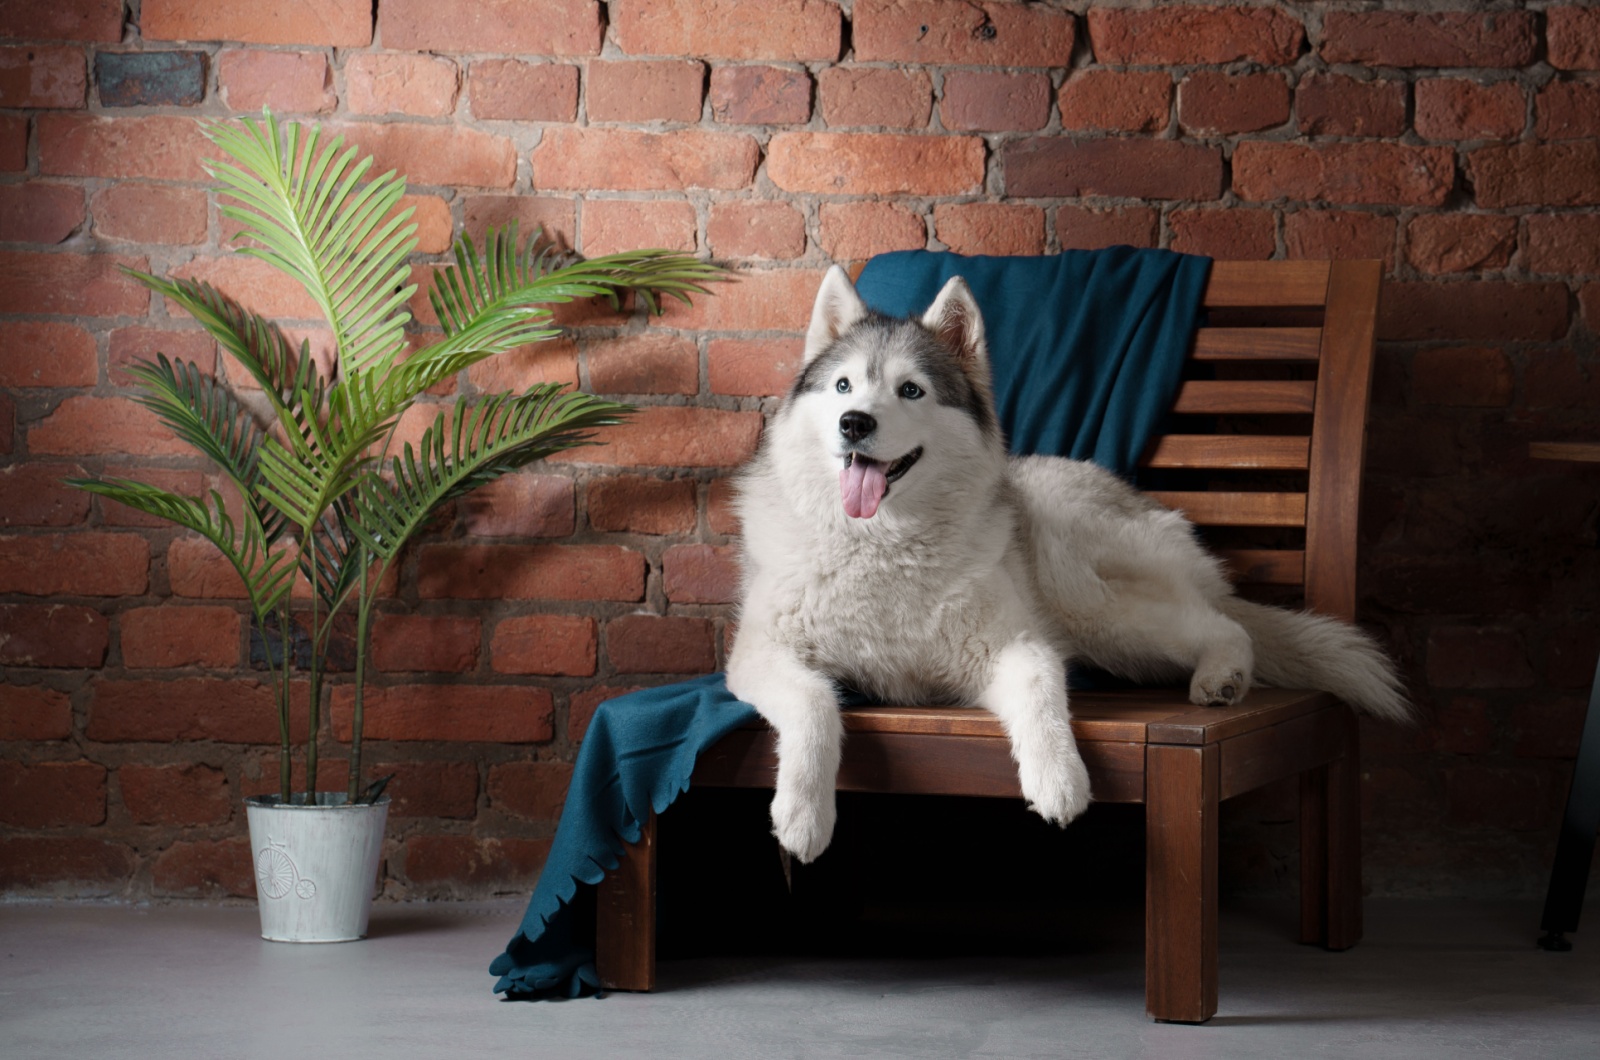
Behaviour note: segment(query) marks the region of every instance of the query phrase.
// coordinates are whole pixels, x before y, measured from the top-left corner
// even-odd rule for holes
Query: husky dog
[[[743,580],[738,632],[726,673],[729,691],[755,706],[776,731],[779,762],[771,814],[776,838],[794,856],[807,863],[827,848],[835,822],[834,790],[843,734],[836,694],[845,685],[886,702],[980,705],[1002,719],[1029,807],[1062,826],[1083,812],[1090,800],[1089,779],[1070,730],[1065,667],[1071,657],[1141,681],[1190,678],[1190,700],[1199,705],[1228,705],[1242,698],[1253,683],[1325,689],[1377,716],[1402,720],[1409,712],[1391,663],[1363,633],[1335,620],[1248,603],[1234,595],[1216,560],[1198,544],[1188,523],[1096,465],[1055,457],[1008,457],[995,412],[982,316],[964,280],[951,279],[920,321],[892,319],[869,311],[838,265],[821,284],[806,337],[803,367],[753,460],[739,475],[736,505],[743,531]]]

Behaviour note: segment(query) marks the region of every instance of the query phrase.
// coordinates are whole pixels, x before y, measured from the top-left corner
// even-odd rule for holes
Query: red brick
[[[716,546],[701,544],[691,544],[671,547],[663,555],[663,580],[668,600],[674,603],[720,604],[737,602],[740,581],[737,549],[731,546]]]
[[[408,223],[416,224],[417,229],[413,236],[417,241],[415,251],[424,254],[441,253],[451,248],[454,224],[449,203],[437,196],[436,195],[403,195],[388,217],[408,209],[414,210]]]
[[[709,673],[717,668],[713,626],[711,620],[689,617],[634,614],[613,619],[607,624],[606,642],[608,657],[618,673]]]
[[[1035,130],[1047,125],[1050,115],[1052,90],[1047,76],[1041,73],[1016,73],[983,71],[951,70],[945,74],[940,114],[945,128],[956,131],[984,131]]]
[[[1592,407],[1600,398],[1600,372],[1596,372],[1588,362],[1580,362],[1570,349],[1542,350],[1539,355],[1529,358],[1525,369],[1523,403],[1528,409],[1567,409]],[[1595,322],[1591,317],[1590,328],[1596,331]],[[1591,284],[1585,289],[1597,287]]]
[[[1296,110],[1299,130],[1304,134],[1361,137],[1399,137],[1406,129],[1406,87],[1404,81],[1375,79],[1365,81],[1337,74],[1309,74],[1300,80],[1295,93]]]
[[[571,122],[576,116],[580,75],[576,66],[552,63],[529,63],[508,59],[475,61],[470,68],[469,83],[470,105],[474,117],[485,119],[504,119],[524,121]]]
[[[242,253],[219,257],[198,257],[171,271],[174,279],[190,279],[208,283],[246,307],[274,320],[293,319],[322,321],[323,310],[298,280],[263,260]],[[169,311],[176,311],[176,305],[169,305]]]
[[[820,208],[819,244],[825,253],[836,261],[861,260],[892,251],[923,248],[928,244],[925,219],[902,206],[886,202],[851,202],[847,203],[823,203]]]
[[[908,129],[925,129],[931,115],[932,81],[927,71],[868,67],[832,66],[821,71],[818,76],[819,105],[826,124],[831,127],[866,126]]]
[[[525,241],[541,229],[545,238],[568,246],[572,244],[576,230],[576,203],[572,199],[529,196],[482,195],[466,198],[463,229],[481,244],[490,227],[505,229],[514,219],[519,227],[519,237]]]
[[[535,743],[552,739],[553,698],[547,688],[445,684],[366,688],[364,699],[364,738],[371,740],[460,742]],[[352,731],[353,686],[341,685],[334,689],[331,706],[333,730],[339,740],[348,742]]]
[[[83,191],[79,188],[63,184],[28,183],[20,185],[0,185],[0,240],[41,244],[55,244],[64,241],[82,226],[85,216]]]
[[[174,538],[167,550],[167,571],[170,589],[174,596],[190,598],[243,600],[247,598],[244,585],[232,564],[207,540],[192,535]],[[293,596],[299,598],[309,589],[304,577],[299,576]]]
[[[129,399],[74,396],[63,401],[55,411],[31,427],[28,434],[30,451],[36,454],[76,455],[139,455],[160,456],[192,454],[192,450],[162,425],[153,413]]]
[[[392,779],[384,791],[392,800],[389,812],[394,817],[429,817],[470,819],[476,816],[478,793],[478,766],[472,762],[402,762],[378,764],[370,770],[374,776],[392,775]]]
[[[1438,688],[1519,688],[1532,686],[1536,681],[1522,636],[1511,629],[1442,626],[1435,628],[1428,638],[1427,657],[1427,676],[1430,684]]]
[[[543,614],[505,618],[496,626],[491,644],[491,660],[493,668],[497,673],[532,674],[556,676],[590,676],[595,673],[597,662],[597,628],[595,620],[585,616]]]
[[[635,62],[594,60],[587,65],[586,113],[590,122],[645,122],[655,120],[674,122],[697,123],[701,116],[705,68],[703,63],[693,60],[668,60]]]
[[[832,61],[838,59],[841,46],[841,18],[838,6],[828,0],[719,0],[710,4],[701,0],[656,0],[650,3],[623,3],[610,12],[612,38],[623,52],[632,55],[688,55],[717,59],[759,59],[793,61]]]
[[[942,3],[937,0],[858,0],[852,15],[855,58],[859,61],[950,63],[1006,67],[1029,66],[1048,67],[1069,65],[1075,41],[1075,19],[1070,12],[1046,7],[984,0],[959,4]]]
[[[421,598],[596,600],[638,601],[644,597],[645,558],[634,550],[608,545],[448,545],[426,545],[418,552],[418,591]]]
[[[1505,268],[1510,261],[1517,239],[1517,221],[1515,217],[1480,214],[1418,214],[1406,226],[1407,260],[1421,272],[1433,275]]]
[[[1217,199],[1222,192],[1222,157],[1216,148],[1164,140],[1134,139],[1073,140],[1050,137],[1013,141],[1000,150],[1007,195],[1014,197],[1074,197],[1096,195],[1153,199]]]
[[[70,738],[73,724],[71,703],[67,695],[52,689],[36,686],[21,687],[10,685],[0,685],[0,740],[64,740]]]
[[[1568,696],[1546,701],[1532,701],[1519,697],[1513,704],[1511,724],[1517,735],[1513,753],[1520,758],[1576,758],[1587,713],[1586,699],[1575,696]]]
[[[714,296],[697,298],[691,307],[675,301],[665,303],[666,311],[663,316],[651,320],[652,324],[687,330],[782,331],[803,332],[807,326],[811,309],[821,278],[821,272],[809,269],[739,271],[731,282],[716,285]]]
[[[1505,351],[1495,348],[1473,347],[1441,347],[1418,350],[1412,362],[1412,393],[1417,401],[1426,404],[1473,407],[1503,407],[1510,403],[1515,380]]]
[[[549,128],[532,154],[535,189],[681,191],[696,188],[731,190],[748,186],[753,179],[760,152],[754,139],[744,134],[688,130],[660,133],[618,129]]]
[[[188,0],[144,0],[138,28],[146,40],[239,41],[248,44],[319,44],[345,48],[360,48],[372,43],[372,8],[362,0],[275,0],[269,5],[250,0],[209,0],[201,5]]]
[[[1542,140],[1556,140],[1600,137],[1600,81],[1552,81],[1540,90],[1536,97],[1536,136]]]
[[[217,56],[218,82],[223,103],[234,111],[259,113],[266,107],[278,114],[324,113],[333,110],[337,102],[326,54],[321,53],[270,51],[251,49],[226,49]]]
[[[246,798],[263,795],[281,795],[279,761],[276,747],[269,751],[263,748],[254,754],[246,751],[245,763],[240,772],[238,789],[241,797]],[[324,754],[319,757],[317,775],[317,790],[325,792],[346,790],[349,771],[348,758],[330,758]],[[303,792],[307,787],[304,756],[297,755],[291,766],[291,792]],[[368,768],[368,777],[374,776],[375,770]]]
[[[595,55],[600,52],[602,29],[600,5],[596,0],[385,0],[379,9],[379,25],[384,48],[415,51],[511,53],[554,56]]]
[[[1183,253],[1198,254],[1229,260],[1267,260],[1276,252],[1275,223],[1272,211],[1239,209],[1221,209],[1174,211],[1169,218],[1172,234],[1170,249]]]
[[[1567,206],[1600,204],[1600,142],[1581,141],[1551,144],[1521,144],[1485,147],[1471,152],[1466,160],[1478,204],[1490,208],[1526,205]]]
[[[1485,85],[1461,79],[1423,79],[1415,84],[1415,129],[1424,138],[1439,140],[1511,139],[1521,136],[1525,124],[1526,99],[1520,86],[1511,80]]]
[[[1588,626],[1567,626],[1543,631],[1540,636],[1542,651],[1541,673],[1548,685],[1555,688],[1590,689],[1596,674],[1597,656],[1600,656],[1600,633]]]
[[[109,640],[108,622],[104,615],[90,608],[59,604],[0,604],[0,664],[12,666],[83,668],[93,669],[102,666],[107,655]]]
[[[201,166],[203,159],[214,156],[218,150],[204,137],[200,123],[189,117],[148,116],[107,118],[81,113],[52,113],[38,115],[39,165],[41,174],[196,181],[208,179]]]
[[[699,388],[699,352],[693,341],[659,333],[645,333],[618,337],[591,344],[587,355],[591,385],[594,392],[604,394],[695,394]]]
[[[574,386],[578,385],[577,346],[571,339],[557,338],[496,354],[468,369],[468,379],[480,393],[490,393],[509,390],[522,391],[537,384],[556,383]]]
[[[1523,265],[1531,272],[1561,275],[1582,274],[1600,274],[1600,216],[1592,214],[1530,214],[1525,218],[1526,235]]]
[[[1331,143],[1305,144],[1250,141],[1238,144],[1233,157],[1233,186],[1242,200],[1267,201],[1282,198],[1304,201],[1440,206],[1445,202],[1454,183],[1454,154],[1445,147],[1418,147],[1389,143]]]
[[[126,183],[120,183],[103,189],[95,194],[92,201],[95,234],[101,238],[147,244],[193,244],[206,242],[208,224],[206,194],[199,190]]]
[[[1558,69],[1577,70],[1600,70],[1600,9],[1572,6],[1548,8],[1545,13],[1548,62]]]
[[[130,668],[167,668],[197,666],[213,668],[232,668],[238,664],[240,652],[240,616],[235,610],[222,607],[169,607],[137,608],[124,613],[120,620],[120,637],[124,665]]]
[[[75,464],[24,463],[0,467],[0,527],[27,526],[74,526],[82,523],[89,515],[89,494],[67,485],[63,479],[85,476],[84,469]],[[5,329],[0,326],[0,343],[6,342]]]
[[[122,885],[132,877],[137,862],[133,851],[123,844],[80,837],[19,837],[0,839],[0,887],[10,891],[42,891],[55,894],[81,895],[110,893],[115,885]]]
[[[0,321],[0,348],[6,351],[4,359],[0,359],[0,386],[19,388],[85,387],[96,384],[98,369],[94,338],[83,328],[73,324],[27,321]]]
[[[149,305],[150,295],[138,282],[120,272],[122,266],[145,270],[147,259],[118,255],[9,251],[0,253],[0,313],[46,313],[79,316],[143,315]]]
[[[727,124],[802,124],[810,120],[811,112],[811,77],[806,71],[772,66],[722,66],[713,70],[710,81],[712,115],[717,122]]]
[[[28,138],[28,120],[26,115],[10,114],[0,114],[0,171],[11,172],[21,172],[27,168]]]
[[[144,468],[117,466],[116,471],[142,482],[167,490],[191,496],[200,495],[209,483],[199,471]],[[107,526],[130,526],[171,530],[173,523],[107,499],[96,501],[103,524]],[[223,484],[215,482],[219,488]]]
[[[142,595],[148,586],[149,544],[143,537],[125,533],[79,532],[75,533],[0,537],[0,591],[38,596],[69,595],[100,596]]]
[[[1537,39],[1535,15],[1527,11],[1497,11],[1493,13],[1380,11],[1351,12],[1331,11],[1324,16],[1321,55],[1325,62],[1398,67],[1523,67],[1534,61]]]
[[[1437,748],[1448,753],[1458,755],[1479,755],[1489,753],[1493,747],[1493,725],[1488,713],[1488,705],[1485,700],[1475,697],[1452,697],[1450,701],[1439,708],[1433,720],[1433,725],[1437,730]]]
[[[15,405],[13,399],[5,393],[0,393],[0,454],[10,454],[13,450],[15,442],[14,437],[16,433]]]
[[[64,0],[47,4],[22,1],[0,5],[0,38],[77,40],[116,43],[122,39],[123,0]]]
[[[86,761],[28,764],[0,760],[0,823],[23,828],[38,828],[102,824],[106,816],[106,770],[104,766]]]
[[[1579,299],[1584,321],[1591,333],[1600,333],[1600,283],[1586,283],[1580,288]]]
[[[152,886],[157,894],[187,897],[254,897],[256,880],[250,842],[243,838],[205,841],[177,841],[158,855],[152,868]]]
[[[676,251],[693,252],[696,248],[697,219],[695,206],[689,201],[658,199],[644,200],[587,199],[582,208],[583,238],[583,254],[594,257],[636,250],[645,247]]]
[[[1499,831],[1522,832],[1540,831],[1549,828],[1553,796],[1543,776],[1529,769],[1513,769],[1473,764],[1444,770],[1448,824],[1455,827],[1482,828]]]
[[[280,740],[274,688],[267,683],[233,676],[224,678],[193,677],[167,681],[102,681],[92,686],[86,737],[101,742],[199,740],[274,745]],[[306,728],[303,689],[298,689],[292,710],[292,738],[303,739]]]
[[[523,895],[532,885],[548,857],[551,839],[488,838],[484,839],[458,835],[415,835],[405,840],[405,875],[413,885],[424,885],[428,894],[455,896],[461,891],[473,895],[485,892]]]
[[[1082,207],[1062,206],[1055,211],[1055,227],[1058,242],[1062,249],[1096,249],[1116,245],[1126,245],[1149,248],[1157,245],[1160,223],[1159,211],[1148,207],[1130,206],[1099,210]]]
[[[570,450],[554,459],[565,462],[631,467],[723,467],[741,464],[753,454],[762,428],[761,413],[678,406],[655,406],[642,409],[624,425],[597,431],[600,445]]]
[[[1063,128],[1139,132],[1160,132],[1168,127],[1173,89],[1171,74],[1163,71],[1120,71],[1094,69],[1075,72],[1062,84],[1059,101]]]
[[[381,614],[375,617],[372,633],[372,661],[378,670],[392,672],[467,672],[477,668],[481,639],[481,622],[475,617],[449,615],[439,616]]]
[[[455,63],[447,59],[417,54],[373,54],[354,54],[345,63],[346,108],[354,114],[405,114],[421,116],[445,116],[454,112],[461,76]]]
[[[1221,64],[1247,59],[1265,65],[1290,65],[1299,57],[1305,40],[1304,26],[1290,15],[1271,7],[1194,6],[1164,6],[1146,10],[1093,8],[1087,14],[1088,30],[1096,61],[1108,64],[1154,65]]]
[[[117,777],[122,801],[135,824],[189,826],[227,823],[232,817],[232,797],[224,770],[201,764],[154,766],[128,764],[118,768]]]
[[[1237,75],[1201,69],[1186,76],[1178,89],[1178,117],[1183,128],[1194,134],[1215,136],[1263,130],[1283,125],[1290,118],[1290,95],[1287,83],[1281,74],[1267,72]]]
[[[580,744],[599,705],[608,700],[640,690],[637,686],[631,687],[617,687],[600,686],[585,688],[572,694],[569,707],[567,736],[573,744]]]
[[[369,122],[343,124],[327,130],[342,137],[363,154],[373,155],[372,172],[381,173],[392,169],[404,174],[412,185],[510,187],[516,178],[517,152],[511,139],[452,124],[432,125]]]
[[[804,255],[806,244],[805,217],[792,206],[784,202],[761,201],[731,201],[712,204],[707,227],[707,242],[712,253],[719,258],[752,258],[791,259]]]
[[[1551,341],[1565,337],[1569,324],[1568,291],[1563,283],[1512,283],[1476,281],[1451,283],[1386,283],[1379,314],[1378,339],[1402,341],[1441,339],[1462,339],[1474,341],[1517,340]]]
[[[49,108],[81,108],[86,105],[87,75],[83,49],[74,47],[32,46],[34,47],[0,47],[0,107],[40,109]]]
[[[526,819],[554,822],[560,817],[573,771],[572,764],[561,762],[513,762],[493,766],[489,772],[488,789],[491,807]]]
[[[574,486],[570,479],[560,476],[522,472],[502,477],[474,491],[457,503],[459,523],[469,537],[561,537],[572,533],[575,526]]]
[[[1353,211],[1308,209],[1284,214],[1284,239],[1287,257],[1294,259],[1329,259],[1342,260],[1379,259],[1384,261],[1387,270],[1393,266],[1397,223],[1394,217],[1371,213]]]
[[[855,133],[792,132],[774,134],[768,149],[767,172],[774,184],[786,191],[849,195],[956,195],[976,192],[984,185],[985,149],[982,139],[974,137]]]
[[[719,338],[710,340],[706,355],[710,373],[710,388],[714,394],[732,394],[741,397],[776,397],[787,392],[800,368],[804,350],[799,339],[757,339]]]
[[[969,255],[1034,255],[1043,253],[1045,245],[1044,211],[1038,207],[1018,204],[994,203],[936,204],[933,213],[936,236],[952,252]]]
[[[589,525],[595,530],[656,535],[689,533],[694,529],[696,521],[696,494],[694,481],[686,479],[661,479],[622,475],[596,479],[589,484],[586,499]]]

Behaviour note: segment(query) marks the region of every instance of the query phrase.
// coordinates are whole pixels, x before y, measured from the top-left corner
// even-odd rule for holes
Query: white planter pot
[[[389,803],[387,795],[374,804],[346,805],[345,793],[317,793],[315,805],[282,805],[279,796],[256,796],[245,799],[263,939],[291,942],[333,942],[357,940],[366,936]]]

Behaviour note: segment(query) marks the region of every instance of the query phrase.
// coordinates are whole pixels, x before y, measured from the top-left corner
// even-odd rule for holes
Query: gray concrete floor
[[[1221,928],[1221,1005],[1217,1017],[1204,1027],[1154,1024],[1144,1017],[1139,928],[1089,931],[1086,942],[1054,956],[908,959],[724,958],[662,962],[660,993],[558,1003],[502,1003],[492,996],[486,966],[513,931],[522,904],[379,905],[364,943],[298,947],[259,940],[253,907],[0,904],[0,1056],[7,1058],[113,1058],[460,1057],[944,1057],[1225,1058],[1600,1057],[1600,934],[1565,955],[1535,949],[1536,904],[1375,901],[1368,903],[1366,941],[1343,955],[1293,944],[1293,910],[1282,904],[1227,906]]]

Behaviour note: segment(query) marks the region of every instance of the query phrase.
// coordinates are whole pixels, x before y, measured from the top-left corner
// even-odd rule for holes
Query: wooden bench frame
[[[1341,951],[1358,943],[1362,933],[1358,736],[1353,712],[1328,693],[1258,688],[1234,708],[1194,708],[1179,689],[1073,694],[1073,730],[1090,772],[1096,801],[1143,803],[1146,809],[1146,1004],[1152,1018],[1171,1021],[1205,1022],[1217,1009],[1218,803],[1272,782],[1299,777],[1301,941]],[[1185,383],[1173,409],[1179,414],[1310,414],[1309,435],[1170,434],[1154,441],[1144,460],[1146,467],[1306,472],[1305,493],[1198,491],[1153,494],[1203,526],[1304,526],[1304,547],[1222,551],[1239,581],[1303,587],[1306,607],[1350,621],[1356,606],[1356,531],[1381,262],[1216,262],[1204,300],[1227,324],[1201,329],[1191,356],[1196,361],[1315,365],[1315,379],[1197,380]],[[998,719],[978,708],[881,707],[845,710],[846,744],[837,788],[849,791],[1020,797],[1015,765]],[[615,990],[651,990],[655,984],[655,823],[652,818],[639,842],[599,887],[597,962],[602,983]],[[759,723],[732,734],[701,756],[692,779],[695,786],[771,788],[776,764],[773,733]]]

